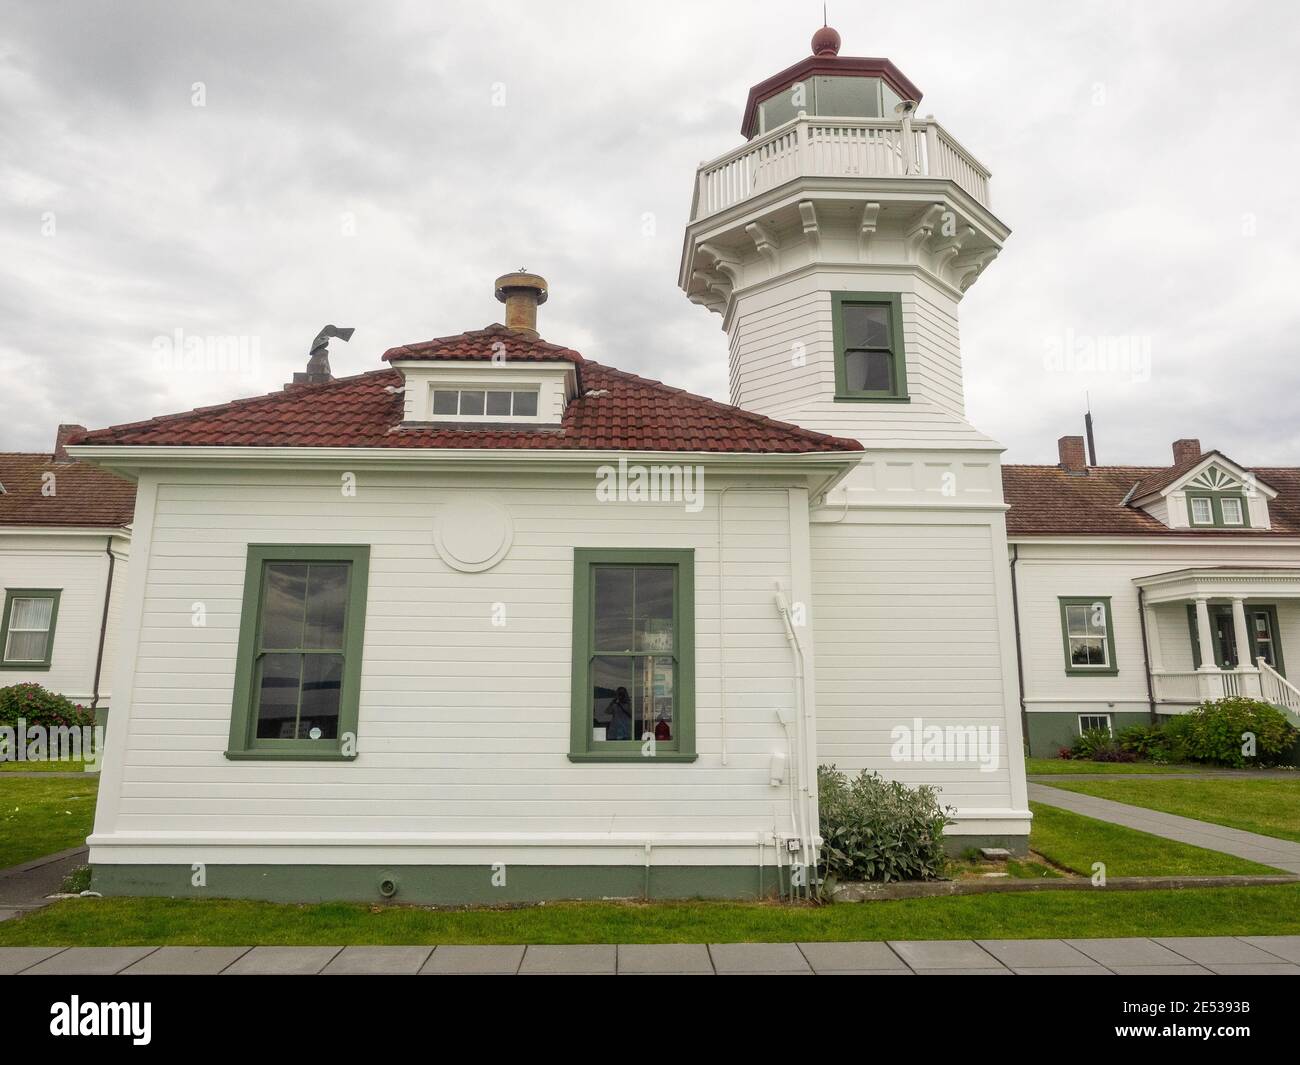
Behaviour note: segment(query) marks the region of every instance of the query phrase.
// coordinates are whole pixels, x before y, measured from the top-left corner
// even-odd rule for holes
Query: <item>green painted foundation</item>
[[[1062,747],[1069,747],[1078,737],[1078,714],[1091,712],[1110,713],[1113,731],[1117,734],[1124,729],[1136,725],[1150,725],[1151,719],[1149,712],[1090,711],[1085,709],[1066,712],[1031,712],[1027,714],[1029,754],[1034,757],[1045,758],[1055,758]],[[1165,719],[1162,715],[1159,720]]]
[[[777,872],[770,864],[760,872],[757,866],[655,866],[558,866],[512,865],[505,868],[505,885],[493,884],[501,875],[490,866],[207,865],[205,887],[194,886],[191,866],[98,865],[92,867],[92,889],[106,896],[152,896],[198,898],[236,898],[295,903],[340,901],[430,905],[488,905],[560,900],[637,899],[771,899],[778,895]],[[397,889],[390,895],[381,887],[388,880]]]
[[[944,851],[951,857],[959,857],[972,849],[991,848],[1000,848],[1008,850],[1013,856],[1025,856],[1029,850],[1029,839],[1027,835],[1006,835],[989,834],[985,835],[947,835],[944,839]]]

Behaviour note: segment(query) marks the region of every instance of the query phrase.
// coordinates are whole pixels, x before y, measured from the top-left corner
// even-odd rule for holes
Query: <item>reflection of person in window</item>
[[[632,709],[628,689],[620,686],[606,705],[602,718],[606,723],[606,740],[628,740],[632,738]]]

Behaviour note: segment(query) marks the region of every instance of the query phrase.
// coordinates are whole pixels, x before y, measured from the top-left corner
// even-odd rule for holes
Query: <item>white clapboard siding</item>
[[[705,510],[690,515],[681,504],[601,504],[589,481],[514,477],[468,480],[450,475],[361,473],[356,498],[342,496],[337,475],[286,473],[169,474],[158,487],[118,803],[96,827],[97,839],[110,843],[113,834],[242,832],[311,835],[356,832],[380,841],[388,833],[501,833],[758,834],[788,829],[788,792],[769,786],[770,755],[783,741],[774,708],[793,705],[792,662],[773,603],[774,581],[791,582],[790,501],[785,488],[726,495],[726,574],[728,765],[721,764],[717,485],[710,483]],[[247,547],[248,543],[369,543],[371,553],[357,759],[354,763],[285,764],[228,761],[227,742]],[[569,763],[573,548],[584,547],[695,548],[697,763],[690,765],[589,765]],[[432,532],[441,507],[470,491],[489,494],[508,508],[514,524],[513,547],[496,567],[476,575],[452,570],[436,554]],[[496,603],[505,604],[507,625],[491,624]],[[207,611],[204,627],[191,624],[197,602]],[[113,860],[102,844],[97,857]]]

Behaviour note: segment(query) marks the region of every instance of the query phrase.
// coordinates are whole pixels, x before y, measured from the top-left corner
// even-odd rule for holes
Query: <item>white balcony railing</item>
[[[1276,706],[1282,707],[1296,714],[1300,714],[1300,689],[1278,673],[1262,658],[1258,660],[1263,698]]]
[[[1264,698],[1279,705],[1288,705],[1269,695],[1267,673],[1248,667],[1228,670],[1162,671],[1152,673],[1157,701],[1163,703],[1198,704],[1204,701],[1240,696],[1250,698]],[[1288,682],[1277,674],[1273,674],[1281,684],[1289,686]]]
[[[698,168],[691,220],[707,217],[798,177],[921,177],[950,179],[984,206],[989,204],[989,172],[935,121],[813,117],[801,116]]]

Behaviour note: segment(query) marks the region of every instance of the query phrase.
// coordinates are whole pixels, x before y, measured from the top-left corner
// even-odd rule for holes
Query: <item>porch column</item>
[[[1245,597],[1235,594],[1232,598],[1232,612],[1238,663],[1236,668],[1241,675],[1240,680],[1241,684],[1240,695],[1252,698],[1259,698],[1261,693],[1259,671],[1253,660],[1253,648],[1244,605]]]
[[[1200,687],[1202,699],[1214,700],[1222,697],[1222,681],[1216,674],[1220,672],[1218,668],[1208,606],[1208,596],[1198,596],[1195,600],[1195,611],[1201,660],[1199,670],[1202,674]]]

